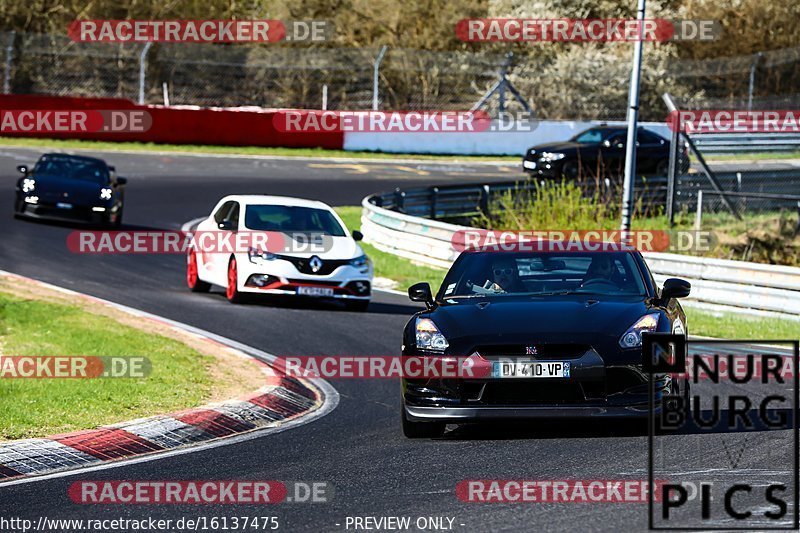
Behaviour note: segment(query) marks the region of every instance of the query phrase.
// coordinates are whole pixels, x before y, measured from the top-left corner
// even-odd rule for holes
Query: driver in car
[[[580,285],[582,287],[592,282],[597,282],[618,285],[614,278],[615,268],[612,260],[609,256],[599,255],[592,259],[592,261]]]
[[[526,292],[526,288],[519,277],[518,271],[516,263],[513,259],[502,258],[492,262],[492,270],[490,278],[486,282],[482,288],[488,291],[498,293],[515,293]]]

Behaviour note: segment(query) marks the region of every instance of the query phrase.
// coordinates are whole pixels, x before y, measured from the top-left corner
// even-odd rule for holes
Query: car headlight
[[[100,199],[103,200],[110,200],[112,196],[113,191],[109,188],[102,188],[100,191]]]
[[[444,352],[450,345],[445,337],[439,330],[435,323],[430,318],[417,318],[415,327],[416,331],[416,345],[419,349],[438,352]]]
[[[366,255],[362,255],[350,260],[349,263],[352,266],[360,270],[360,272],[365,273],[369,271],[370,261]]]
[[[252,247],[248,249],[248,258],[251,263],[256,264],[260,264],[277,259],[279,257],[275,254],[267,251],[263,251]]]
[[[540,157],[542,160],[551,161],[555,161],[563,159],[565,157],[565,153],[543,152],[542,153]]]
[[[25,193],[29,193],[35,190],[35,180],[30,178],[25,178],[22,182],[22,191]]]
[[[619,343],[622,348],[634,348],[642,345],[642,332],[654,332],[657,328],[660,315],[657,313],[652,313],[642,317],[627,330],[620,339]]]

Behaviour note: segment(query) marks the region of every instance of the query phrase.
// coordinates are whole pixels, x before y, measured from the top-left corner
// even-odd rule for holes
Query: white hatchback
[[[213,284],[224,287],[227,299],[233,303],[240,302],[245,294],[269,294],[342,300],[349,309],[364,311],[370,302],[373,273],[372,264],[357,242],[363,237],[359,231],[348,234],[343,222],[331,207],[321,202],[288,197],[257,195],[231,195],[220,200],[209,217],[200,222],[194,231],[194,242],[187,256],[187,284],[193,292],[207,292]]]

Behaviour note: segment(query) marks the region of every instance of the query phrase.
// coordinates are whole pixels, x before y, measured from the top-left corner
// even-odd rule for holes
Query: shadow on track
[[[459,425],[445,433],[441,440],[513,440],[536,439],[579,438],[644,437],[648,435],[647,419],[599,419],[548,419],[468,424]],[[777,421],[780,416],[784,422],[781,427],[770,427],[761,422],[757,410],[747,411],[747,418],[752,421],[752,427],[747,427],[742,423],[737,424],[735,428],[728,427],[728,417],[735,413],[724,410],[719,411],[719,420],[707,427],[702,427],[690,422],[675,431],[659,431],[658,435],[677,435],[734,434],[754,432],[784,431],[793,429],[793,411],[784,409],[771,409],[767,414]],[[701,411],[704,420],[713,420],[711,411]]]
[[[348,310],[342,302],[308,299],[301,297],[266,295],[252,295],[248,294],[242,303],[237,305],[260,307],[337,311],[370,314],[399,315],[410,316],[422,308],[418,306],[410,305],[394,304],[372,301],[365,312]],[[226,298],[224,293],[211,290],[210,295],[222,299]]]

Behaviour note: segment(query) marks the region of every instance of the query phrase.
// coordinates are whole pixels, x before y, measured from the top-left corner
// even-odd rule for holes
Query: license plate
[[[535,169],[536,167],[536,162],[532,161],[523,161],[523,167],[527,169]]]
[[[307,287],[301,286],[297,288],[297,295],[314,296],[333,296],[335,291],[331,288],[317,287]]]
[[[492,373],[492,377],[497,378],[570,378],[570,362],[549,362],[493,362]]]
[[[64,203],[58,202],[60,203],[56,203],[56,207],[62,209],[72,209],[73,205],[69,203]]]

